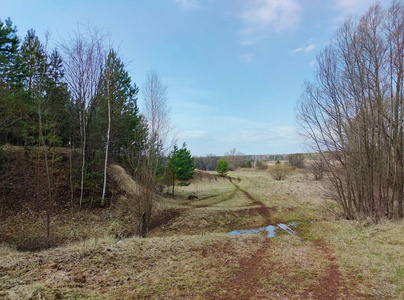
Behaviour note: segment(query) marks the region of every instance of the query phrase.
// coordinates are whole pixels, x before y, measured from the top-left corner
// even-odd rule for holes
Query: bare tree
[[[294,154],[289,154],[287,157],[288,161],[290,166],[294,168],[301,168],[301,169],[305,167],[304,161],[305,159],[305,155],[302,153],[296,153]]]
[[[149,71],[143,89],[143,95],[144,115],[148,123],[149,129],[149,133],[152,139],[161,141],[162,145],[169,147],[169,145],[166,145],[169,133],[172,129],[170,119],[170,110],[168,105],[167,88],[161,81],[160,77],[156,71]]]
[[[240,152],[237,152],[236,148],[232,148],[230,151],[225,153],[224,156],[226,160],[229,164],[229,168],[230,170],[234,170],[241,167],[245,167],[246,165],[246,161],[244,160],[245,154]]]
[[[334,196],[343,209],[347,218],[371,217],[377,220],[384,216],[391,218],[396,214],[399,218],[403,218],[403,194],[404,164],[403,149],[404,145],[403,132],[404,104],[403,98],[404,34],[404,2],[394,0],[392,6],[386,11],[379,5],[372,6],[359,20],[347,19],[342,27],[337,31],[334,39],[317,58],[317,74],[315,83],[306,83],[306,88],[297,106],[297,117],[305,137],[324,162],[326,166],[330,181],[334,189]]]
[[[90,117],[92,104],[95,100],[98,93],[100,78],[105,58],[105,54],[104,43],[105,37],[101,31],[86,26],[83,33],[79,28],[73,34],[68,41],[62,44],[65,56],[65,61],[66,79],[71,93],[72,101],[74,101],[79,109],[79,118],[81,142],[82,161],[81,168],[80,209],[82,204],[85,180],[84,176],[86,163],[87,130],[89,117]]]

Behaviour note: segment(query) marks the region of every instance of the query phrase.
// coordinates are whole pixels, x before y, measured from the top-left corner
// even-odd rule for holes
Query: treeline
[[[297,108],[299,121],[307,140],[312,142],[315,151],[319,152],[322,162],[326,167],[332,190],[331,196],[342,206],[347,219],[370,218],[377,220],[383,217],[392,218],[403,218],[404,176],[404,22],[404,1],[394,1],[389,9],[384,9],[379,5],[372,6],[360,19],[347,19],[342,27],[338,29],[332,42],[318,55],[316,77],[314,82],[308,82]]]
[[[76,185],[76,180],[80,181],[80,191],[78,195],[73,192],[72,197],[78,196],[80,207],[86,190],[93,198],[95,194],[101,195],[102,179],[105,175],[104,168],[107,164],[107,160],[112,154],[121,160],[134,161],[133,157],[139,152],[151,147],[159,148],[158,140],[148,144],[147,123],[140,115],[137,104],[138,87],[132,82],[123,62],[114,49],[108,48],[101,32],[89,29],[84,33],[77,32],[66,42],[60,46],[61,50],[47,50],[48,36],[44,42],[40,41],[34,30],[30,29],[22,40],[18,37],[16,28],[8,18],[4,23],[0,22],[0,59],[1,63],[0,74],[0,143],[21,146],[28,151],[38,147],[43,147],[44,151],[52,151],[59,147],[66,147],[70,149],[72,187]],[[44,153],[45,168],[50,172],[49,153]],[[134,171],[138,166],[127,163]]]
[[[195,163],[196,167],[200,170],[211,171],[215,171],[217,167],[217,163],[221,157],[229,163],[229,170],[233,171],[239,168],[251,168],[255,162],[261,161],[278,161],[285,160],[288,156],[283,154],[267,155],[246,155],[240,152],[237,152],[236,148],[233,148],[222,156],[218,156],[213,154],[208,154],[205,156],[195,157]]]
[[[41,42],[34,30],[30,29],[22,40],[17,34],[17,29],[9,18],[0,24],[0,186],[7,186],[5,172],[1,172],[1,148],[6,144],[22,148],[28,164],[35,164],[37,188],[35,198],[46,211],[49,224],[49,215],[54,203],[60,197],[57,179],[62,167],[69,170],[69,197],[71,207],[80,207],[87,203],[103,205],[108,197],[107,180],[108,166],[112,160],[124,166],[143,188],[139,190],[141,202],[138,203],[141,218],[140,235],[146,235],[153,207],[152,200],[154,193],[160,185],[177,180],[176,168],[182,164],[166,161],[164,145],[168,132],[166,87],[162,84],[157,73],[153,72],[148,74],[144,92],[146,110],[141,115],[137,105],[139,89],[129,75],[125,64],[116,51],[107,42],[107,37],[99,30],[88,28],[81,28],[70,36],[68,40],[61,42],[57,49],[48,50],[49,35],[45,34],[45,40]],[[193,170],[192,158],[184,143],[183,149],[174,148],[171,161],[180,158],[185,155],[189,156],[188,167]],[[176,150],[182,153],[176,155]]]

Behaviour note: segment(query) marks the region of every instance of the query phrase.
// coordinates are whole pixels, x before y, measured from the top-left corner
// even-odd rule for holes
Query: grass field
[[[1,246],[0,251],[0,298],[12,299],[192,299],[404,299],[404,222],[384,222],[375,226],[339,219],[339,211],[334,202],[325,198],[323,183],[314,181],[308,174],[296,172],[283,181],[274,181],[267,171],[242,171],[229,173],[233,180],[226,178],[199,178],[186,187],[176,187],[177,198],[159,198],[154,216],[155,220],[148,238],[114,238],[109,234],[102,234],[102,227],[97,227],[98,235],[65,246],[37,252],[19,252],[9,246]],[[227,234],[231,230],[248,229],[296,221],[295,236],[277,229],[277,237],[269,238],[259,234],[232,236]],[[189,195],[197,196],[194,200],[187,200]]]

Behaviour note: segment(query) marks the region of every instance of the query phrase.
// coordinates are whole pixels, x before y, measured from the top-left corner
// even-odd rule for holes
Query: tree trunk
[[[104,165],[104,177],[103,188],[101,204],[102,208],[104,205],[105,198],[107,179],[107,169],[108,159],[109,147],[110,139],[111,119],[111,110],[110,91],[109,82],[107,84],[107,88],[108,108],[108,125],[107,134],[106,149]],[[109,78],[108,78],[108,82],[111,79]]]

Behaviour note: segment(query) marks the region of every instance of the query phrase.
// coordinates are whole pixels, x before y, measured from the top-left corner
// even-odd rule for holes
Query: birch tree
[[[162,83],[160,77],[156,71],[149,71],[143,90],[143,96],[144,116],[148,122],[149,130],[149,134],[153,140],[160,140],[162,144],[166,146],[169,133],[172,129],[170,121],[170,110],[168,105],[167,86]]]
[[[105,67],[103,71],[101,86],[101,94],[102,102],[100,103],[97,122],[102,123],[100,139],[104,140],[103,136],[105,136],[105,144],[101,147],[105,147],[102,200],[101,204],[103,207],[106,193],[108,160],[111,146],[115,153],[120,153],[122,149],[127,149],[135,139],[128,137],[132,134],[136,135],[136,131],[140,129],[138,126],[139,120],[137,104],[138,87],[132,82],[128,73],[125,69],[125,65],[118,55],[115,50],[111,49],[106,60]]]
[[[91,110],[92,104],[99,92],[101,75],[105,58],[105,52],[104,43],[105,37],[102,32],[96,29],[86,28],[83,33],[79,28],[70,38],[69,40],[62,45],[64,51],[65,59],[66,80],[70,91],[72,100],[79,109],[79,117],[81,144],[81,152],[82,158],[81,169],[80,192],[80,209],[82,206],[85,181],[86,153],[87,141],[88,121],[91,116]]]
[[[347,19],[342,27],[338,29],[333,40],[317,57],[316,81],[306,83],[304,92],[297,106],[297,117],[305,138],[325,163],[330,184],[334,191],[331,196],[340,204],[347,218],[352,219],[370,217],[377,221],[383,217],[391,218],[396,217],[403,218],[404,174],[404,138],[403,134],[404,104],[403,92],[404,86],[403,76],[404,64],[404,1],[394,1],[389,9],[385,10],[379,5],[374,5],[359,19]]]

